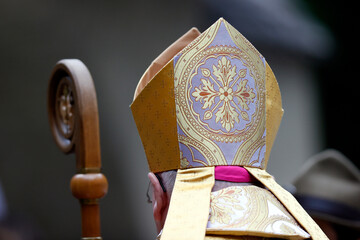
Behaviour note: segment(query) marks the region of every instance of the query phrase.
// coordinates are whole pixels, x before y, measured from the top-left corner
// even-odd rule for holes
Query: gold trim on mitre
[[[265,137],[265,59],[240,33],[227,22],[221,18],[179,53],[174,59],[174,83],[179,142],[179,147],[183,158],[188,161],[181,161],[181,168],[224,165],[232,165],[264,167]]]
[[[266,61],[266,143],[265,164],[264,169],[266,169],[271,150],[277,134],[280,125],[284,110],[283,111],[282,104],[281,95],[278,83],[272,70]]]
[[[131,108],[146,154],[150,171],[157,172],[179,169],[177,175],[162,239],[183,239],[186,233],[186,239],[205,239],[206,221],[209,215],[210,194],[214,179],[214,165],[236,165],[243,166],[270,190],[291,214],[311,235],[312,239],[327,239],[298,203],[289,197],[287,192],[271,180],[265,170],[272,146],[283,114],[280,91],[275,76],[263,57],[250,42],[228,23],[221,18],[200,35],[196,29],[192,29],[156,59],[144,74],[137,87]],[[287,238],[297,238],[290,234]],[[214,239],[223,239],[215,236]]]
[[[180,161],[176,161],[179,157],[179,148],[176,124],[175,105],[175,100],[173,84],[173,64],[167,64],[143,89],[131,106],[132,111],[144,148],[148,161],[150,171],[155,172],[160,172],[180,168]]]
[[[267,164],[271,149],[283,114],[280,91],[273,73],[261,54],[231,25],[221,18],[208,29],[200,35],[197,29],[193,28],[161,54],[144,73],[136,89],[131,109],[145,150],[150,170],[156,172],[193,167],[225,165],[251,166],[265,169]],[[199,123],[199,114],[185,101],[190,98],[189,93],[185,85],[189,83],[189,71],[193,71],[190,77],[194,77],[194,71],[203,71],[201,57],[208,59],[215,58],[211,71],[215,71],[221,62],[226,60],[224,56],[241,64],[236,67],[230,66],[232,70],[237,71],[232,87],[236,89],[235,81],[239,89],[243,87],[248,91],[243,94],[253,94],[253,90],[246,86],[248,78],[256,79],[256,98],[246,99],[247,103],[242,104],[242,108],[249,109],[248,103],[256,101],[258,106],[251,116],[238,106],[230,123],[223,123],[225,116],[216,115],[227,107],[219,101],[215,108],[210,104],[202,106],[210,109],[204,119],[209,118],[210,114],[217,123],[222,124],[223,130],[214,130],[204,121]],[[226,33],[233,46],[227,45],[212,46],[213,42],[218,40],[220,30]],[[234,124],[239,121],[246,123],[242,129],[231,132]],[[237,149],[229,155],[222,150],[218,143],[226,144],[228,149]],[[219,86],[218,98],[220,93],[227,86]],[[193,105],[203,103],[203,99],[199,99],[198,103],[193,100]],[[192,63],[196,63],[200,66],[196,70]],[[228,105],[228,109],[233,108],[235,102]],[[162,90],[156,89],[160,86]],[[202,155],[203,159],[197,157]]]
[[[144,148],[147,158],[150,171],[155,172],[160,172],[180,168],[179,156],[180,156],[176,124],[175,105],[174,87],[173,72],[174,74],[173,65],[174,66],[172,58],[182,49],[201,34],[196,28],[192,28],[156,58],[142,76],[136,88],[133,101],[131,108]]]
[[[197,28],[193,27],[165,50],[155,59],[144,73],[139,82],[137,86],[135,91],[133,100],[137,99],[136,98],[145,87],[162,68],[172,60],[174,56],[200,35],[201,34],[198,30]]]

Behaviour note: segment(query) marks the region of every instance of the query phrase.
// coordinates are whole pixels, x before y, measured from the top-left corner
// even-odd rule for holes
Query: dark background
[[[110,1],[68,1],[45,0],[27,1],[22,0],[0,1],[0,180],[11,220],[8,225],[30,237],[34,234],[36,239],[80,239],[80,215],[78,202],[71,196],[69,185],[70,179],[75,173],[75,157],[63,155],[53,141],[48,124],[46,108],[46,96],[48,80],[53,67],[58,60],[66,58],[79,58],[86,64],[93,76],[98,98],[103,170],[109,181],[109,193],[101,202],[103,239],[154,239],[156,234],[151,214],[151,206],[146,204],[145,195],[148,181],[146,175],[148,171],[144,153],[129,107],[132,101],[133,92],[142,74],[154,58],[191,27],[197,26],[202,32],[221,16],[227,20],[251,41],[266,58],[278,79],[283,98],[285,113],[270,160],[269,171],[284,185],[290,182],[300,166],[311,156],[329,147],[338,149],[359,166],[359,162],[355,154],[358,131],[357,126],[357,66],[356,39],[357,21],[356,8],[343,3],[332,1],[285,1],[281,0],[251,1],[202,1]],[[284,2],[292,6],[284,7]]]
[[[320,66],[317,72],[319,80],[321,84],[321,96],[322,110],[326,120],[323,123],[326,129],[324,138],[327,147],[335,148],[342,152],[360,169],[360,163],[357,151],[359,131],[357,117],[357,103],[359,103],[359,88],[358,77],[356,72],[358,68],[358,52],[356,32],[359,21],[356,9],[352,4],[348,4],[337,1],[323,1],[325,0],[314,1],[306,0],[310,12],[319,18],[318,19],[329,27],[333,34],[336,45],[333,56]]]

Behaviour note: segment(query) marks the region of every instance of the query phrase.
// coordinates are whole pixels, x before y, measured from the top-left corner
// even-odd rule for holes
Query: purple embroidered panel
[[[178,130],[181,164],[181,168],[216,165],[239,165],[261,167],[266,152],[265,139],[266,135],[265,126],[265,60],[249,42],[229,24],[225,20],[221,19],[212,26],[174,58],[174,81]]]

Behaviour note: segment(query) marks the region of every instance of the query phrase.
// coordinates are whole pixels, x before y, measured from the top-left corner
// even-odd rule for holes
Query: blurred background
[[[109,193],[101,202],[102,230],[104,239],[154,239],[156,235],[151,206],[146,203],[147,177],[148,170],[144,152],[129,106],[138,81],[152,60],[193,25],[203,31],[221,16],[241,32],[260,51],[274,71],[280,86],[285,114],[269,160],[268,171],[284,186],[290,183],[297,171],[309,157],[329,147],[338,149],[359,167],[355,153],[356,135],[355,104],[358,92],[352,84],[356,82],[355,26],[357,22],[355,9],[340,1],[280,0],[244,0],[240,1],[190,0],[119,1],[107,0],[100,1],[38,0],[31,1],[17,0],[10,1],[0,0],[0,192],[0,219],[8,229],[16,229],[19,236],[23,234],[29,237],[15,239],[80,239],[80,211],[78,202],[71,195],[69,184],[71,178],[75,173],[75,157],[63,155],[54,142],[49,128],[46,106],[47,85],[52,69],[58,60],[66,58],[78,58],[86,64],[92,74],[97,92],[99,110],[103,171],[109,182]]]

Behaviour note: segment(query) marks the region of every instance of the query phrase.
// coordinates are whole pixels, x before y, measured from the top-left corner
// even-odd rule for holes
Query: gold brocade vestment
[[[290,193],[283,189],[266,170],[270,153],[283,113],[280,91],[275,76],[264,58],[249,41],[224,19],[221,18],[201,34],[196,29],[192,29],[161,54],[145,72],[137,87],[131,108],[146,154],[150,171],[157,173],[172,170],[178,170],[166,220],[161,236],[161,240],[243,239],[245,240],[271,238],[294,239],[327,239],[326,236]],[[225,188],[216,192],[211,192],[215,181],[216,166],[234,166],[243,167],[253,177],[262,184],[265,188],[247,187]]]

